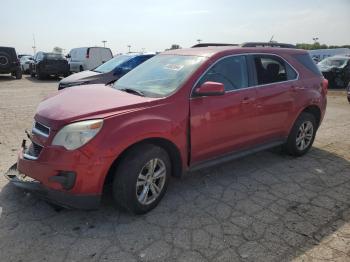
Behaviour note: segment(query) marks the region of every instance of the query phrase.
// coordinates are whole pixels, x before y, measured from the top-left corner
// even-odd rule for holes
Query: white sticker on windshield
[[[184,66],[185,65],[172,64],[168,64],[163,67],[166,69],[177,71],[181,70]]]

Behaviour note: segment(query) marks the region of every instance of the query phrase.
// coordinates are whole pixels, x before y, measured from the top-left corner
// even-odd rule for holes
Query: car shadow
[[[0,75],[0,82],[4,82],[9,81],[17,80],[17,79],[9,74],[7,75]]]
[[[148,248],[153,247],[162,254],[167,253],[169,260],[191,252],[206,260],[223,257],[229,257],[229,261],[244,259],[251,261],[287,261],[301,256],[321,243],[344,225],[350,222],[350,162],[334,153],[313,147],[308,154],[302,157],[296,158],[281,154],[276,150],[262,152],[224,164],[185,175],[182,179],[171,179],[167,194],[158,206],[153,211],[141,216],[135,216],[114,207],[110,188],[107,188],[99,210],[87,211],[60,209],[53,208],[45,202],[6,183],[0,193],[0,207],[2,211],[0,219],[0,234],[6,242],[22,249],[11,249],[9,245],[0,245],[0,254],[7,247],[6,253],[17,259],[25,258],[33,252],[49,255],[54,248],[57,255],[79,260],[91,256],[110,259],[111,254],[123,256],[122,262],[129,256],[152,258],[152,253]],[[70,250],[72,242],[78,250],[80,245],[84,246],[84,253]],[[28,247],[22,243],[34,240]],[[60,242],[60,255],[55,247]]]

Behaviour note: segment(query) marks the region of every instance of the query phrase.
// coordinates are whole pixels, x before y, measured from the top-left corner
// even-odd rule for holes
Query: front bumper
[[[88,210],[93,209],[97,209],[100,203],[101,195],[83,195],[73,194],[66,192],[61,191],[48,188],[38,181],[33,179],[29,180],[24,179],[25,176],[20,173],[17,168],[17,164],[15,164],[5,173],[5,177],[14,185],[25,190],[30,192],[47,201],[67,208],[86,209]]]

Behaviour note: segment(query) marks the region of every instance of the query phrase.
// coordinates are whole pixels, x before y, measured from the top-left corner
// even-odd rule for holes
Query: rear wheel
[[[16,79],[21,79],[22,77],[22,70],[20,69],[18,69],[15,74]]]
[[[297,156],[301,156],[308,152],[312,145],[314,141],[317,129],[315,117],[312,114],[304,112],[305,113],[301,113],[297,120],[295,122],[284,147],[287,153],[291,155]]]
[[[169,157],[166,151],[160,147],[149,144],[144,144],[132,148],[121,161],[116,172],[113,183],[113,195],[115,200],[118,205],[135,214],[142,214],[151,210],[156,207],[164,195],[167,188],[171,170],[171,165]]]
[[[38,79],[42,80],[43,79],[45,78],[45,73],[44,75],[38,67],[37,71],[37,75],[36,73]]]

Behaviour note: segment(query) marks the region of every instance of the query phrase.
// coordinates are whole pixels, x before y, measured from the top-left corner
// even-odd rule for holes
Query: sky
[[[319,38],[319,42],[330,45],[341,45],[350,44],[350,0],[247,0],[177,0],[173,1],[157,0],[70,0],[0,0],[0,46],[14,46],[18,53],[33,53],[33,35],[35,36],[37,51],[51,51],[56,46],[63,48],[66,54],[71,48],[89,46],[103,46],[101,40],[107,40],[106,46],[111,48],[114,54],[128,51],[127,45],[131,45],[131,51],[162,51],[174,44],[178,44],[182,47],[189,47],[197,43],[197,39],[201,39],[205,42],[238,43],[250,41],[269,41],[273,35],[273,40],[289,43],[312,43],[314,37]]]

